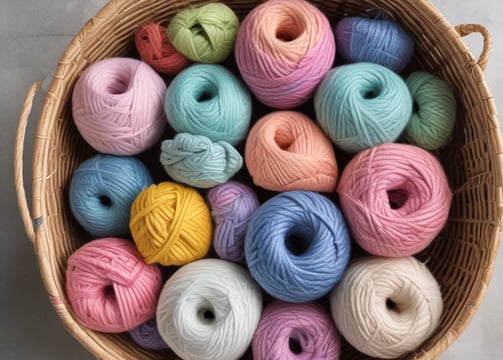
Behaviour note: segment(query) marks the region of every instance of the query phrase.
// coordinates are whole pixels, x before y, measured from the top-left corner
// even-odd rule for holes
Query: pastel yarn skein
[[[160,296],[157,308],[157,321],[161,335],[172,350],[182,359],[205,360],[230,360],[239,359],[245,352],[251,343],[256,328],[259,322],[262,310],[262,294],[260,288],[244,268],[236,264],[220,259],[202,259],[183,266],[172,275],[165,284]]]
[[[156,317],[154,317],[141,324],[129,331],[129,335],[135,343],[145,349],[158,351],[167,350],[169,349],[168,345],[164,341],[158,331]]]
[[[134,157],[118,156],[103,154],[97,154],[81,163],[72,175],[68,194],[70,206],[73,215],[82,227],[94,237],[115,236],[123,236],[129,234],[130,207],[139,193],[152,184],[153,180],[147,167],[138,159]]]
[[[415,349],[429,337],[438,327],[443,308],[442,296],[438,283],[425,265],[412,257],[392,258],[364,257],[353,261],[346,271],[341,281],[330,294],[330,304],[333,319],[337,327],[346,340],[359,351],[369,356],[384,359],[397,358]]]
[[[301,303],[315,300],[327,294],[341,278],[350,258],[350,242],[349,233],[342,214],[335,204],[326,197],[315,192],[301,191],[291,191],[278,194],[265,202],[255,211],[248,225],[245,240],[245,255],[249,271],[266,292],[277,299],[293,303]]]
[[[357,63],[336,67],[328,72],[319,86],[314,97],[314,104],[317,122],[337,147],[348,153],[355,153],[383,143],[396,141],[402,133],[411,118],[413,106],[412,98],[405,82],[401,77],[389,69],[381,65],[370,63]]]
[[[332,192],[335,188],[338,177],[338,169],[336,157],[330,140],[323,132],[308,116],[296,111],[275,111],[260,118],[253,126],[247,138],[245,150],[245,161],[249,172],[253,179],[254,184],[269,190],[278,191],[304,190],[309,191]]]
[[[197,188],[210,188],[226,182],[234,176],[241,168],[243,164],[243,160],[241,154],[231,145],[224,141],[213,142],[205,136],[184,133],[176,135],[174,139],[169,139],[162,142],[161,149],[160,161],[168,175],[174,180]]]
[[[101,60],[88,66],[81,74],[74,87],[72,95],[72,112],[74,120],[79,132],[86,142],[98,152],[115,155],[126,156],[136,155],[150,148],[160,140],[166,127],[166,121],[163,109],[163,99],[166,92],[166,85],[163,79],[148,65],[140,60],[123,57],[116,57]]]
[[[169,124],[178,133],[188,133],[194,135],[203,135],[215,142],[224,141],[232,145],[236,145],[246,137],[251,119],[252,109],[251,95],[242,82],[229,70],[221,65],[203,64],[196,64],[189,67],[177,75],[170,84],[165,95],[164,108]]]
[[[320,81],[333,65],[335,54],[335,40],[329,21],[323,13],[308,1],[300,0],[270,0],[258,5],[248,13],[242,23],[236,40],[235,51],[236,62],[241,75],[257,99],[264,104],[277,109],[291,109],[307,102],[312,96]]]
[[[439,161],[430,153],[416,146],[407,144],[387,143],[362,151],[350,160],[342,174],[337,189],[339,195],[340,205],[354,239],[361,247],[371,254],[388,257],[401,257],[415,254],[426,248],[442,230],[448,218],[452,197],[447,177]]]

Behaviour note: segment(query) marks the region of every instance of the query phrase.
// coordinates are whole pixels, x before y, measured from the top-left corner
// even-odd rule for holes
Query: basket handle
[[[477,63],[482,70],[485,71],[489,58],[492,48],[492,39],[490,34],[486,27],[482,25],[478,24],[462,24],[455,26],[456,31],[463,37],[473,33],[480,33],[483,38],[483,47]]]
[[[15,187],[19,209],[26,233],[33,244],[35,236],[34,226],[28,205],[24,184],[23,173],[23,162],[24,142],[26,133],[26,129],[29,117],[31,113],[34,98],[36,94],[42,87],[42,81],[38,81],[31,86],[28,91],[23,105],[17,129],[16,135],[14,155],[14,173]]]

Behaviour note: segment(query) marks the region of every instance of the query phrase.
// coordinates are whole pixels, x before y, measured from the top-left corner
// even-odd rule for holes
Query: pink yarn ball
[[[323,359],[338,360],[340,355],[340,336],[329,313],[316,303],[292,304],[276,300],[268,305],[264,310],[253,339],[252,346],[254,360],[270,359],[283,360],[306,359]]]
[[[160,270],[157,265],[147,265],[132,244],[126,240],[118,238],[103,238],[89,242],[78,249],[69,257],[66,273],[66,291],[74,313],[78,320],[85,326],[93,330],[110,333],[116,333],[128,331],[155,316],[158,298],[162,287],[162,278]]]
[[[304,0],[270,0],[256,7],[248,13],[241,25],[235,44],[235,56],[238,68],[244,80],[258,99],[265,104],[278,109],[290,109],[306,102],[312,95],[317,85],[332,66],[335,58],[335,42],[333,33],[327,18],[318,8]]]
[[[130,58],[108,58],[95,63],[84,70],[74,87],[72,101],[72,110],[75,123],[80,133],[89,145],[99,152],[115,155],[136,155],[153,146],[162,136],[167,124],[163,108],[164,96],[166,92],[166,85],[163,79],[147,64],[138,60]]]
[[[413,145],[394,143],[386,143],[358,153],[348,164],[343,171],[337,190],[340,197],[340,204],[354,239],[362,248],[374,255],[389,257],[401,257],[415,254],[427,247],[443,228],[448,218],[452,195],[446,175],[439,161],[430,153]]]

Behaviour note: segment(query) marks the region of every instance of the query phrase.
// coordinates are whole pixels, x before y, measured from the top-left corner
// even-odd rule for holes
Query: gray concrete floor
[[[33,82],[51,75],[62,52],[71,38],[98,9],[105,4],[106,0],[0,0],[0,182],[0,227],[1,231],[0,252],[0,359],[6,360],[53,359],[89,359],[93,358],[66,330],[50,304],[39,274],[37,262],[32,245],[27,238],[18,215],[13,180],[13,152],[15,131],[25,92]],[[500,254],[492,280],[484,301],[467,329],[442,357],[443,360],[486,359],[500,359],[503,340],[503,313],[500,306],[503,299],[503,260]],[[503,109],[503,73],[499,68],[499,61],[503,61],[503,50],[501,46],[503,34],[503,23],[500,16],[503,12],[503,2],[490,0],[432,0],[452,24],[479,23],[488,27],[494,39],[494,48],[487,72],[487,81],[495,97],[498,108]],[[475,35],[465,39],[475,54],[480,51],[481,39]],[[30,153],[36,116],[34,116],[27,137],[26,151]],[[40,107],[41,95],[35,103],[35,115]],[[26,180],[30,182],[30,172],[26,171]],[[30,164],[31,159],[27,157],[25,161]]]

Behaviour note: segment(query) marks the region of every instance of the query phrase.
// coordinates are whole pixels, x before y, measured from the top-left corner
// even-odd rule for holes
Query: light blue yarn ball
[[[252,105],[251,96],[248,90],[240,80],[230,71],[221,65],[211,64],[195,64],[185,69],[175,77],[169,86],[165,96],[164,107],[168,122],[177,133],[189,133],[195,135],[203,135],[214,141],[225,141],[232,145],[236,145],[246,137],[250,124],[252,112]]]
[[[325,76],[317,90],[314,99],[314,105],[317,121],[321,127],[337,147],[349,153],[355,153],[383,143],[396,141],[407,125],[412,115],[413,101],[405,82],[400,76],[382,65],[370,63],[355,63],[334,68]]]
[[[370,62],[382,65],[396,72],[402,71],[410,62],[414,53],[415,43],[411,36],[399,25],[391,20],[381,19],[372,19],[360,17],[347,17],[338,22],[335,29],[335,36],[338,54],[342,59],[350,63],[361,62]]]
[[[251,274],[267,293],[278,299],[294,303],[303,303],[320,298],[329,292],[341,278],[350,258],[350,236],[341,212],[335,204],[326,197],[315,192],[303,191],[282,192],[265,202],[254,212],[248,226],[245,238],[245,256]]]
[[[174,139],[162,141],[161,150],[160,161],[168,175],[174,180],[197,188],[210,188],[226,182],[240,170],[243,164],[243,160],[241,155],[233,146],[228,143],[223,141],[213,142],[205,136],[184,133],[176,135]]]
[[[82,163],[73,173],[69,189],[69,200],[72,213],[81,226],[92,235],[96,237],[110,237],[123,236],[129,234],[130,208],[137,195],[152,184],[153,180],[146,166],[137,158],[124,156],[124,157],[105,154],[97,154]]]

